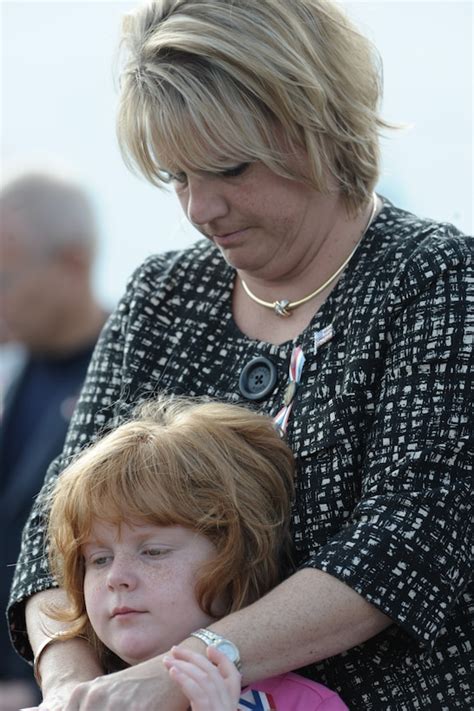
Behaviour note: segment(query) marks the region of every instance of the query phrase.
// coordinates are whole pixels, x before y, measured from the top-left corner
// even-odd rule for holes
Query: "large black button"
[[[277,371],[275,365],[268,359],[264,357],[257,357],[246,364],[241,373],[239,381],[239,387],[240,391],[245,398],[249,400],[260,400],[268,396],[274,389],[277,379]]]

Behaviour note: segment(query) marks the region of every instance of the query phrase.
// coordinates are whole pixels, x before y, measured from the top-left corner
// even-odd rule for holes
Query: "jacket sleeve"
[[[303,565],[321,569],[343,581],[381,610],[424,646],[431,647],[469,578],[472,537],[472,440],[469,409],[472,366],[472,305],[474,298],[474,274],[469,257],[444,268],[428,270],[416,259],[396,287],[397,297],[391,306],[390,328],[387,333],[384,369],[375,401],[374,420],[367,435],[361,464],[362,470],[360,499],[347,523],[330,541],[313,551]],[[420,272],[424,270],[424,285],[420,290]]]

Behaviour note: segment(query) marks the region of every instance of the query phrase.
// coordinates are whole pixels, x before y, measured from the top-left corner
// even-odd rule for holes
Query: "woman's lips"
[[[219,234],[214,234],[213,239],[216,244],[222,246],[226,246],[235,241],[244,233],[246,232],[247,228],[244,228],[225,233]]]

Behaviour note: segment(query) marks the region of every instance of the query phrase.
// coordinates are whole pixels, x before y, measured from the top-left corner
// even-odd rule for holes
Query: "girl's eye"
[[[111,556],[100,555],[100,556],[93,557],[89,559],[89,564],[95,567],[102,567],[108,563],[111,558]]]
[[[146,555],[152,557],[158,557],[164,554],[165,551],[163,549],[155,548],[147,548],[142,552]]]
[[[226,177],[236,177],[244,173],[249,166],[251,162],[244,162],[225,170],[220,173],[221,176]]]

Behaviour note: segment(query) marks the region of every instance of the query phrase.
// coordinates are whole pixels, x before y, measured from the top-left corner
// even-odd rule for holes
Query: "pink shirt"
[[[348,711],[348,707],[337,694],[320,684],[293,673],[289,673],[256,682],[250,687],[244,688],[239,702],[238,711]]]

